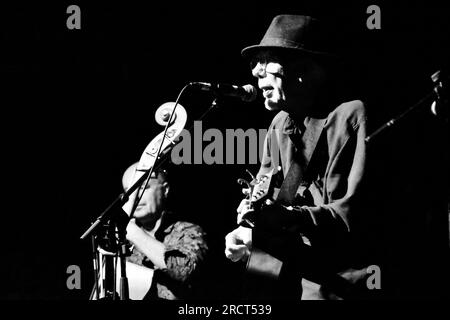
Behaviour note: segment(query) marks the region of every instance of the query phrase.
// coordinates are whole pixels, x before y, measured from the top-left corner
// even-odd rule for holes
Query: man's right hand
[[[226,257],[234,262],[245,259],[249,256],[252,245],[252,229],[240,226],[228,234],[225,238],[225,245],[226,243],[225,253]]]

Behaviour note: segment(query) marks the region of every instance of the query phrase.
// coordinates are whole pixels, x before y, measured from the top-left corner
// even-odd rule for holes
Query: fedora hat
[[[244,58],[248,58],[260,51],[266,49],[274,49],[280,51],[285,51],[293,53],[303,53],[324,56],[334,56],[328,47],[330,44],[330,36],[322,23],[318,20],[312,17],[303,15],[277,15],[272,21],[264,36],[259,44],[246,47],[240,52]]]

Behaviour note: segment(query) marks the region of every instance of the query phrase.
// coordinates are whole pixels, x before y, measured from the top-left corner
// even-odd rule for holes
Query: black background
[[[448,62],[450,21],[446,7],[434,2],[368,2],[296,1],[269,3],[247,2],[163,4],[93,3],[78,1],[55,4],[20,4],[0,7],[1,56],[0,60],[3,162],[2,267],[6,288],[1,294],[7,299],[87,299],[93,282],[89,241],[82,241],[78,238],[121,191],[121,177],[124,170],[139,158],[146,146],[161,129],[154,121],[154,112],[162,103],[175,100],[182,87],[189,81],[214,81],[240,84],[253,83],[247,64],[239,55],[243,47],[259,42],[274,15],[282,13],[311,14],[331,21],[336,31],[335,45],[340,53],[352,63],[357,85],[352,90],[355,97],[367,101],[371,131],[416,102],[432,89],[430,75]],[[445,293],[448,247],[448,133],[440,120],[430,114],[428,104],[391,129],[379,136],[371,145],[371,197],[367,220],[373,222],[376,230],[370,237],[379,240],[379,251],[373,254],[382,266],[382,288],[386,298],[441,298]],[[187,218],[202,225],[209,234],[211,253],[207,282],[213,284],[208,297],[218,299],[236,298],[241,282],[241,265],[228,262],[223,255],[225,234],[235,227],[235,210],[241,198],[236,179],[244,176],[246,167],[256,172],[257,166],[235,165],[185,165],[176,169],[179,201]],[[229,98],[203,121],[203,128],[267,128],[273,115],[264,109],[260,97],[256,102],[247,104]],[[191,122],[207,109],[213,98],[207,94],[188,90],[181,102],[186,108]],[[82,290],[68,290],[66,285],[68,265],[79,265],[82,271]],[[72,3],[81,7],[81,30],[68,30],[66,9]],[[372,3],[381,7],[381,30],[368,30],[366,9]]]

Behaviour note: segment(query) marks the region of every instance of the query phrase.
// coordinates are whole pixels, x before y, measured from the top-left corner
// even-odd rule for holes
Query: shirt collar
[[[294,120],[288,115],[285,120],[284,124],[282,128],[282,132],[285,134],[289,135],[296,134],[301,134],[303,130],[296,122],[295,120]]]
[[[295,120],[288,115],[286,119],[282,128],[284,134],[290,135],[295,134],[300,134],[300,135],[304,132],[306,127],[310,126],[317,129],[318,128],[324,125],[324,120],[326,119],[319,119],[311,117],[308,117],[304,118],[303,122],[300,126],[298,123],[299,122]]]

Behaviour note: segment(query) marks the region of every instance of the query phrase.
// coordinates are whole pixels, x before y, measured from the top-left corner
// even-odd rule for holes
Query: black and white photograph
[[[0,301],[131,300],[169,310],[168,315],[183,318],[214,318],[225,315],[272,316],[280,304],[301,308],[305,300],[395,301],[446,300],[450,299],[449,146],[448,135],[450,35],[449,9],[443,3],[431,1],[352,1],[299,0],[267,2],[249,1],[199,2],[20,2],[0,5],[0,62],[3,160],[2,275],[6,283]]]

